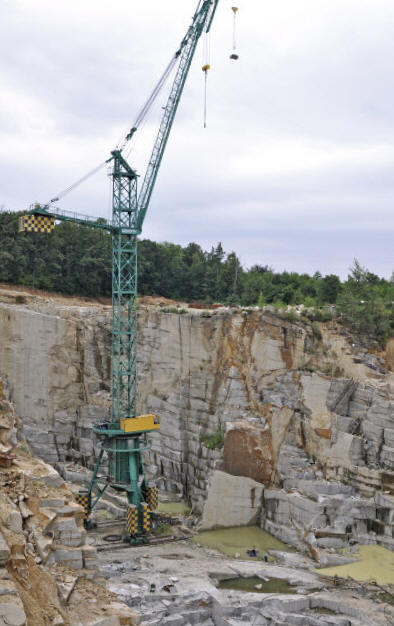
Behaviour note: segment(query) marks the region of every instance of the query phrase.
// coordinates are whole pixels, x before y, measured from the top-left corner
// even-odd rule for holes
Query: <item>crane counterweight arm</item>
[[[36,230],[40,218],[51,218],[51,224],[56,221],[67,222],[71,222],[92,228],[107,231],[111,233],[115,232],[116,228],[109,222],[102,218],[85,215],[80,214],[76,212],[67,211],[55,206],[47,204],[46,205],[34,204],[31,207],[29,212],[24,216],[24,219],[29,217],[33,218],[37,218],[37,224],[32,220],[27,219],[26,224],[22,221],[20,223],[20,231],[41,232]]]
[[[203,31],[208,32],[210,28],[219,0],[205,0],[199,4],[192,23],[183,39],[177,55],[179,59],[179,64],[173,84],[164,111],[156,139],[138,199],[137,227],[141,231],[162,159],[184,86],[196,48],[199,39]]]

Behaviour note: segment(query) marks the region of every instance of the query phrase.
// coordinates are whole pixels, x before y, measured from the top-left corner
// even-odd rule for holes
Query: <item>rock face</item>
[[[151,436],[152,448],[146,467],[162,489],[188,496],[196,513],[203,510],[213,470],[254,480],[266,487],[260,523],[273,533],[298,545],[313,530],[317,546],[339,544],[347,533],[392,547],[394,452],[393,374],[387,373],[373,355],[361,354],[347,342],[342,330],[331,323],[318,329],[307,321],[293,321],[267,307],[263,310],[249,311],[218,309],[214,314],[191,310],[186,314],[169,313],[158,306],[141,306],[139,320],[139,411],[160,414],[162,429]],[[92,433],[92,424],[108,417],[110,374],[110,306],[34,296],[4,290],[0,292],[0,375],[5,376],[25,435],[34,452],[60,469],[65,461],[92,468],[99,449]],[[346,511],[346,501],[351,496],[363,496],[364,506]]]

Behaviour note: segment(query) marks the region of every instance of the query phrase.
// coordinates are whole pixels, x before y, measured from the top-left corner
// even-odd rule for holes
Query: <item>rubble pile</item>
[[[13,408],[6,398],[4,383],[0,380],[0,623],[12,626],[75,626],[114,626],[139,624],[139,620],[133,610],[120,603],[116,596],[106,591],[99,573],[96,549],[86,543],[86,532],[83,526],[83,510],[74,501],[72,493],[59,475],[51,466],[31,456],[25,442],[17,443],[15,418]]]

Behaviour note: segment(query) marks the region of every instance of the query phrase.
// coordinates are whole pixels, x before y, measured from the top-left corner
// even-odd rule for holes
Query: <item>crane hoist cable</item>
[[[144,120],[155,101],[176,63],[180,53],[179,49],[173,56],[152,92],[139,113],[132,128],[123,140],[118,149],[122,151],[134,133]],[[70,192],[101,170],[104,166],[112,161],[113,157],[111,157],[94,168],[81,178],[76,181],[60,192],[46,204],[50,205],[58,201]]]
[[[157,98],[165,83],[172,71],[177,61],[180,54],[180,49],[173,56],[159,80],[138,115],[133,126],[124,138],[122,142],[118,147],[121,152],[145,118]]]
[[[204,128],[206,128],[207,124],[207,82],[208,70],[210,69],[210,65],[208,63],[207,65],[203,66],[204,76]]]
[[[236,51],[236,26],[237,14],[239,9],[235,6],[232,6],[231,8],[233,12],[233,51],[231,55],[230,54],[230,59],[234,60],[238,60],[239,56],[238,55],[235,51]]]
[[[46,204],[50,205],[58,201],[68,193],[87,180],[98,172],[106,165],[111,162],[113,157],[110,158],[101,163],[81,178],[75,182],[59,193]]]
[[[203,52],[203,61],[202,70],[204,73],[204,129],[207,125],[207,82],[208,72],[211,67],[210,62],[210,37],[209,33],[205,33],[204,47]]]

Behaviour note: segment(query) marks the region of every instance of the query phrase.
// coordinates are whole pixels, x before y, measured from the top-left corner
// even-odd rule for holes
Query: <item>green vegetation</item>
[[[322,334],[316,322],[313,322],[312,325],[312,331],[314,338],[318,341],[322,341]]]
[[[177,300],[199,303],[204,306],[215,302],[246,307],[269,304],[286,311],[288,305],[305,305],[307,317],[313,321],[329,321],[333,316],[327,305],[335,305],[339,319],[353,329],[355,335],[362,335],[383,345],[388,337],[394,335],[394,275],[389,281],[372,273],[355,261],[347,280],[341,283],[338,276],[331,274],[323,277],[318,271],[313,276],[291,272],[276,272],[266,265],[255,265],[249,269],[243,268],[235,252],[226,254],[220,243],[208,252],[193,242],[184,247],[169,243],[158,243],[143,238],[139,243],[139,295],[155,295]],[[0,282],[34,287],[66,294],[99,297],[111,297],[111,238],[108,232],[90,229],[68,222],[59,224],[51,235],[39,234],[18,234],[17,220],[19,213],[0,212]],[[290,312],[289,319],[295,322],[296,316]],[[208,317],[212,313],[206,312],[202,314]]]
[[[211,450],[223,448],[224,442],[224,432],[223,427],[219,426],[217,431],[211,435],[207,435],[203,434],[200,435],[200,442],[206,447]]]
[[[162,536],[171,535],[172,533],[172,529],[171,525],[163,522],[160,522],[154,529],[153,527],[152,534],[155,536]]]

